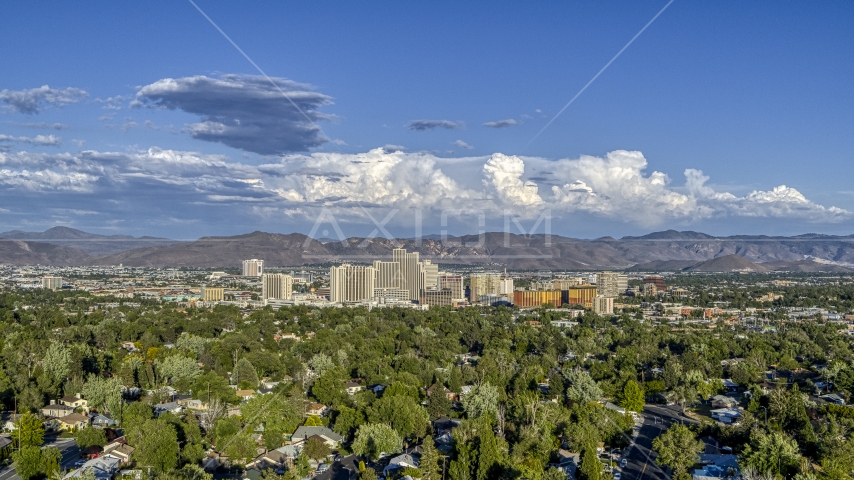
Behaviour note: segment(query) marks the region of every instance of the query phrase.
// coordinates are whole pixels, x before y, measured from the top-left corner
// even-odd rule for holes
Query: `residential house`
[[[712,418],[726,424],[736,423],[742,415],[742,410],[738,408],[721,408],[717,409],[711,410],[711,414]]]
[[[74,408],[66,405],[61,404],[57,404],[53,399],[50,404],[40,409],[40,413],[45,417],[63,417],[68,415],[74,413]]]
[[[437,383],[429,387],[426,391],[428,398],[432,396],[435,389],[441,388],[445,395],[447,399],[453,401],[456,397],[456,395],[443,385]]]
[[[558,468],[559,470],[563,471],[567,479],[574,480],[576,472],[580,463],[580,453],[570,452],[563,449],[558,449],[557,458],[555,462],[549,464],[550,467]]]
[[[66,475],[63,479],[77,478],[81,478],[85,472],[91,472],[97,480],[110,480],[116,475],[119,470],[121,461],[117,458],[108,456],[101,456],[88,461],[78,469]]]
[[[2,426],[3,431],[10,432],[16,429],[16,424],[19,420],[23,414],[18,414],[10,412],[3,412],[0,416],[0,423]]]
[[[738,456],[730,454],[699,454],[700,459],[698,463],[700,467],[695,469],[692,473],[692,480],[709,480],[732,479],[740,478],[740,471],[738,463]]]
[[[98,427],[103,428],[113,427],[118,425],[118,421],[112,418],[111,416],[103,414],[98,414],[91,418],[91,424]]]
[[[136,448],[126,444],[121,444],[107,452],[106,447],[103,455],[111,456],[120,460],[121,465],[126,465],[130,464],[132,455]]]
[[[406,468],[418,468],[419,462],[411,454],[402,454],[392,458],[387,466],[383,470],[383,476],[390,479],[395,473]]]
[[[168,412],[178,414],[182,412],[184,407],[180,405],[176,402],[170,402],[158,404],[154,406],[154,412],[155,418],[163,413]]]
[[[308,404],[306,411],[306,416],[315,416],[322,417],[326,415],[329,410],[327,406],[316,402],[313,402]]]
[[[59,403],[76,409],[81,408],[88,414],[88,400],[84,399],[78,394],[77,396],[65,396],[59,399]]]
[[[711,404],[712,408],[718,409],[723,408],[731,408],[737,406],[738,402],[735,398],[723,395],[714,395],[711,399]]]
[[[59,423],[59,428],[63,430],[78,430],[89,426],[90,420],[90,416],[77,413],[73,413],[56,419]]]
[[[253,468],[261,471],[269,469],[277,470],[283,470],[289,460],[293,460],[294,457],[290,457],[286,454],[278,449],[271,450],[258,456],[246,465],[247,468]]]
[[[336,433],[327,427],[317,426],[299,426],[291,437],[292,443],[296,444],[305,442],[309,438],[315,436],[319,437],[328,445],[333,448],[337,447],[343,440],[342,436]]]
[[[832,403],[838,405],[845,405],[845,399],[840,395],[836,393],[830,393],[832,394],[821,395],[819,398],[829,403]]]
[[[727,392],[732,393],[738,392],[737,391],[739,385],[731,380],[732,379],[723,379],[722,382],[724,387]]]
[[[364,390],[363,381],[364,380],[356,378],[358,379],[352,379],[346,382],[345,387],[346,390],[349,395],[353,395],[358,392]]]
[[[237,396],[241,401],[242,402],[244,402],[254,397],[256,393],[255,390],[248,389],[246,390],[238,390],[235,392]]]
[[[13,442],[10,436],[6,435],[2,435],[0,438],[0,459],[10,458],[14,447]]]

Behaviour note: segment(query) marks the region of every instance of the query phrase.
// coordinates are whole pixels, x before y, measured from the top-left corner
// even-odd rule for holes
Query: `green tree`
[[[398,453],[402,448],[402,440],[399,434],[389,426],[384,424],[364,424],[358,428],[352,447],[353,452],[375,460],[379,458],[380,453]]]
[[[246,431],[241,431],[228,439],[225,444],[224,453],[233,461],[239,464],[244,464],[256,456],[256,446],[255,442],[252,438],[250,432]]]
[[[579,480],[602,480],[603,474],[603,466],[597,457],[595,448],[591,447],[587,447],[582,453],[580,465],[578,470],[579,476]]]
[[[421,437],[426,433],[429,423],[429,416],[425,408],[420,405],[418,401],[408,396],[383,396],[371,406],[368,416],[371,423],[384,423],[389,425],[399,434],[404,437]]]
[[[85,449],[91,446],[96,446],[103,447],[107,442],[105,431],[103,429],[89,426],[78,431],[76,435],[76,443],[81,449]]]
[[[133,439],[136,450],[134,454],[137,463],[141,465],[149,465],[159,472],[167,472],[177,466],[179,457],[179,448],[176,427],[164,421],[151,419],[144,422],[137,437]]]
[[[422,480],[438,480],[442,479],[442,460],[439,452],[436,448],[432,436],[428,435],[424,438],[422,445],[422,452],[419,466],[422,476]]]
[[[49,478],[54,478],[61,473],[61,466],[62,454],[56,447],[47,447],[42,449],[41,450],[41,465],[40,469],[43,474]]]
[[[452,407],[452,403],[448,398],[442,385],[437,383],[433,385],[431,393],[428,397],[427,411],[431,418],[435,419],[449,415]]]
[[[13,466],[17,474],[24,480],[29,480],[43,473],[41,468],[42,466],[42,450],[37,446],[25,445],[20,449],[12,454]]]
[[[461,393],[462,387],[462,373],[460,368],[452,365],[448,383],[448,389],[457,394]]]
[[[60,343],[52,343],[46,351],[42,360],[42,367],[46,374],[56,383],[60,383],[66,379],[71,374],[71,351]]]
[[[12,431],[11,436],[14,441],[22,448],[28,446],[39,447],[43,444],[44,438],[44,425],[40,418],[31,413],[27,412],[21,416],[16,425],[16,429]]]
[[[634,380],[629,380],[624,387],[620,398],[622,407],[629,411],[636,412],[642,412],[645,403],[645,399],[643,391],[638,383]]]
[[[756,429],[751,436],[751,441],[744,449],[742,457],[744,464],[754,468],[759,472],[765,474],[769,473],[784,476],[788,471],[796,469],[800,463],[801,458],[797,442],[786,434],[778,431],[767,433]]]
[[[349,437],[358,427],[366,422],[364,414],[358,409],[352,408],[345,406],[338,406],[338,413],[335,418],[335,422],[333,428],[335,432],[345,437]]]
[[[117,414],[122,410],[121,406],[122,400],[121,393],[123,385],[117,377],[113,377],[105,378],[101,376],[92,374],[88,378],[86,382],[83,386],[82,393],[87,400],[89,407],[96,409],[99,413],[113,413]]]
[[[155,366],[161,378],[171,382],[177,386],[180,390],[187,390],[193,381],[201,375],[202,371],[196,360],[180,355],[172,355],[162,359],[155,359]]]
[[[658,455],[656,462],[671,467],[674,472],[674,478],[681,479],[687,476],[687,469],[700,459],[698,455],[703,449],[703,443],[695,438],[695,434],[687,427],[683,425],[672,425],[668,430],[653,441],[653,449]]]
[[[311,458],[317,460],[323,459],[331,453],[331,449],[321,438],[314,436],[306,440],[304,451]]]
[[[477,468],[475,474],[476,480],[486,480],[492,478],[496,478],[500,475],[505,454],[499,444],[499,442],[495,435],[489,417],[483,416],[478,421],[476,426],[477,430]]]
[[[346,379],[345,372],[339,367],[324,370],[324,373],[317,378],[311,388],[312,395],[321,403],[332,406],[336,406],[342,403],[348,396],[345,389],[345,383]]]
[[[567,388],[567,398],[576,402],[583,403],[588,403],[599,400],[603,395],[599,385],[593,379],[588,372],[580,370],[572,370],[566,374],[567,379],[571,385]]]
[[[494,417],[498,409],[499,393],[497,388],[487,382],[482,384],[472,387],[471,391],[462,398],[463,407],[468,417],[472,419],[480,417],[488,414]]]
[[[248,359],[244,357],[239,360],[235,366],[233,377],[234,382],[241,388],[248,388],[253,389],[257,388],[259,381],[258,375],[256,369]]]

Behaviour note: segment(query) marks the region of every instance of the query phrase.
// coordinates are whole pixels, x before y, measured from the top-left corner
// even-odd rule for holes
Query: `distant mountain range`
[[[174,240],[144,236],[139,238],[125,235],[104,235],[94,234],[67,227],[58,226],[49,229],[44,232],[28,232],[16,230],[0,233],[0,238],[5,239],[39,242],[71,247],[94,256],[106,255],[143,247],[170,245],[178,242]]]
[[[390,257],[392,249],[400,246],[441,264],[483,264],[514,269],[587,270],[611,269],[644,271],[745,272],[787,271],[804,272],[854,272],[854,235],[844,236],[809,234],[791,237],[745,236],[715,237],[698,232],[669,230],[636,237],[610,238],[584,240],[552,235],[548,244],[545,235],[522,236],[505,234],[500,232],[453,237],[444,243],[436,235],[401,240],[350,238],[342,241],[326,238],[315,240],[298,233],[278,234],[259,232],[227,237],[204,237],[190,243],[150,237],[102,236],[57,226],[43,233],[9,232],[0,235],[9,241],[0,241],[0,263],[12,264],[95,265],[116,265],[156,267],[236,268],[246,258],[261,258],[271,267],[331,263],[367,263],[374,259]]]

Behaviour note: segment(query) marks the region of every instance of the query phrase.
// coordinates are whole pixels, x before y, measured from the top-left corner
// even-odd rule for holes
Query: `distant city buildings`
[[[263,275],[263,267],[264,261],[257,259],[252,259],[248,260],[244,260],[242,264],[242,275],[252,277],[259,277]]]
[[[261,281],[262,292],[261,296],[262,300],[288,300],[292,298],[293,284],[293,276],[285,274],[262,274]]]
[[[599,295],[593,298],[592,308],[594,312],[599,315],[613,315],[614,311],[614,298],[605,296]]]
[[[331,267],[329,275],[330,279],[330,301],[336,303],[351,303],[363,301],[372,298],[374,293],[376,278],[376,270],[374,267],[345,264],[336,267],[336,266]]]
[[[605,297],[615,298],[622,294],[624,294],[628,287],[628,277],[625,275],[609,271],[596,273],[596,283],[598,294]]]
[[[58,276],[45,276],[41,278],[41,282],[42,288],[52,290],[54,291],[62,289],[63,283],[62,277]]]
[[[437,290],[449,290],[453,299],[461,299],[465,298],[465,290],[463,277],[461,275],[449,274],[445,273],[437,276]]]
[[[489,295],[499,295],[500,293],[501,276],[497,273],[479,273],[470,275],[469,290],[469,297],[472,302],[478,302],[482,296]]]
[[[203,286],[200,291],[200,300],[204,302],[220,302],[224,300],[224,288],[211,287]]]

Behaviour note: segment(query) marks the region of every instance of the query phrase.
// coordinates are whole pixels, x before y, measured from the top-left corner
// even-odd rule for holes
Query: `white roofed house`
[[[383,474],[386,478],[390,478],[395,472],[408,468],[417,468],[419,464],[418,460],[409,454],[401,454],[391,459],[388,465],[383,469]]]
[[[291,437],[291,441],[296,444],[305,442],[309,437],[317,436],[321,438],[326,444],[332,448],[338,447],[343,440],[343,437],[327,427],[317,426],[299,426]]]
[[[742,415],[742,410],[739,408],[722,408],[711,410],[711,413],[712,418],[726,424],[736,423],[740,419]]]

